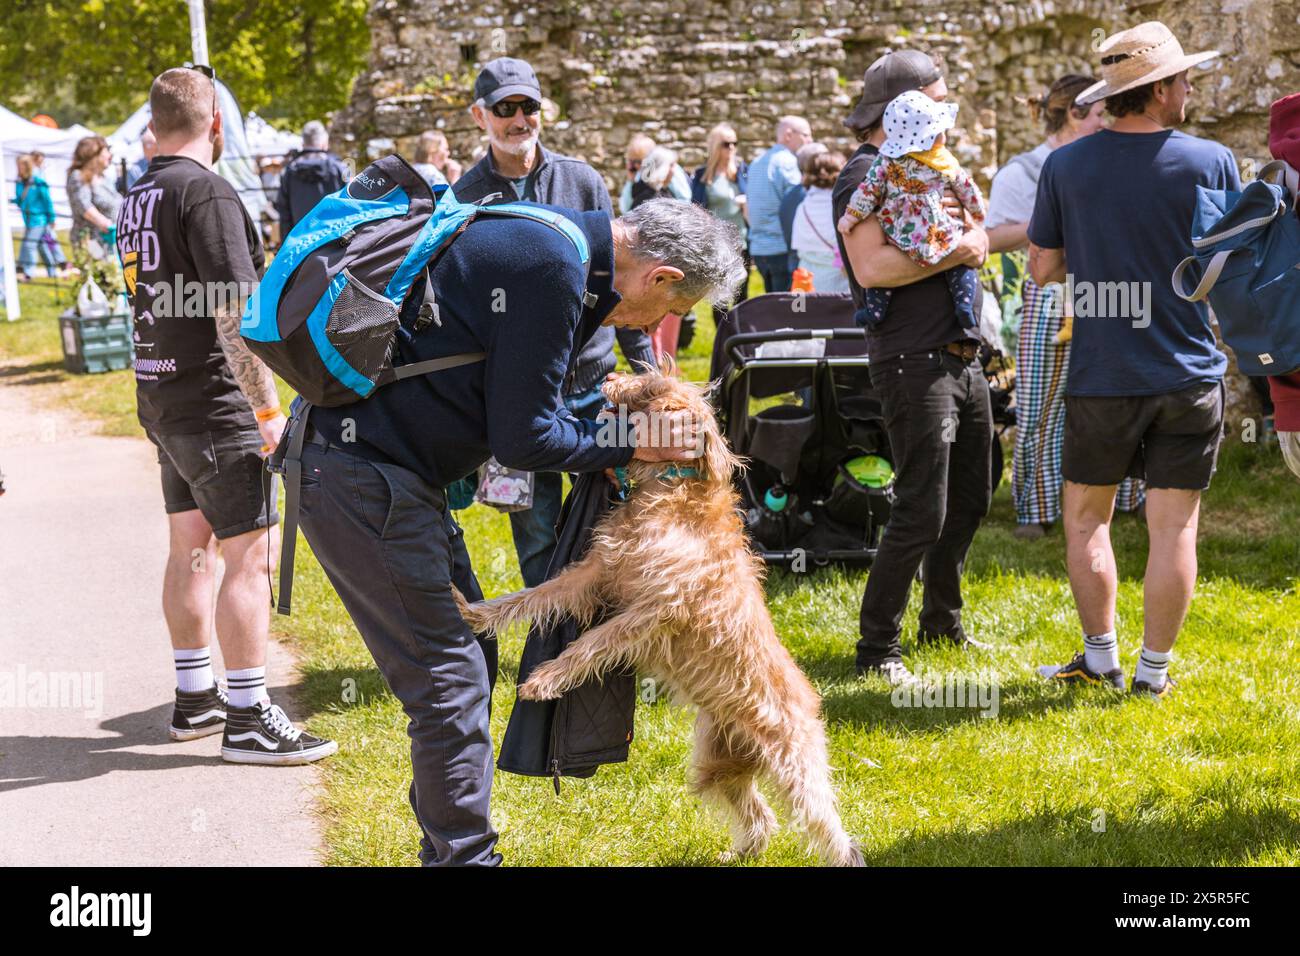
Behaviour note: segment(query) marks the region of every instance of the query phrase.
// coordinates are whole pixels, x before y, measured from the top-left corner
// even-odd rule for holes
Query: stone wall
[[[425,128],[442,128],[462,162],[485,140],[468,115],[473,79],[483,62],[503,54],[531,61],[557,112],[546,122],[542,140],[552,149],[582,157],[601,171],[612,189],[622,186],[622,150],[633,132],[644,131],[678,151],[687,169],[702,161],[705,135],[712,125],[725,119],[737,129],[743,155],[750,159],[771,144],[775,118],[791,112],[808,117],[816,138],[848,153],[855,147],[840,122],[858,99],[863,69],[883,52],[904,47],[922,48],[943,62],[952,95],[960,105],[957,153],[985,184],[1001,162],[1041,140],[1021,100],[1038,93],[1062,72],[1093,72],[1093,45],[1107,33],[1144,20],[1162,19],[1189,50],[1217,48],[1225,54],[1210,70],[1196,70],[1188,131],[1220,140],[1234,149],[1245,170],[1265,159],[1268,103],[1300,88],[1300,9],[1293,0],[1036,0],[1014,4],[976,0],[813,0],[779,3],[738,0],[592,0],[452,2],[445,0],[375,0],[368,15],[373,49],[368,69],[355,83],[351,103],[334,119],[335,145],[360,159],[370,139],[386,140],[409,157],[414,138]]]
[[[745,155],[751,157],[770,145],[774,120],[785,112],[806,115],[818,139],[848,151],[854,146],[840,122],[856,101],[864,68],[881,53],[906,46],[927,50],[943,62],[954,98],[961,106],[958,132],[964,160],[988,177],[1000,162],[1040,140],[1021,98],[1038,93],[1061,72],[1091,72],[1096,38],[1142,19],[1163,19],[1189,49],[1219,48],[1226,54],[1211,70],[1197,72],[1189,130],[1222,140],[1244,160],[1265,158],[1267,107],[1271,100],[1300,88],[1300,8],[1288,0],[1033,0],[1016,4],[957,0],[841,0],[755,4],[742,0],[666,0],[534,3],[496,0],[474,5],[443,0],[375,0],[369,14],[373,51],[368,69],[356,82],[351,103],[333,122],[339,146],[360,156],[367,139],[386,138],[405,151],[423,128],[443,128],[456,155],[465,158],[484,141],[468,114],[473,77],[484,62],[502,54],[531,61],[559,115],[548,123],[543,140],[553,149],[583,157],[601,170],[612,187],[621,184],[621,152],[631,134],[641,130],[680,152],[687,167],[702,160],[705,133],[723,119],[737,128]]]

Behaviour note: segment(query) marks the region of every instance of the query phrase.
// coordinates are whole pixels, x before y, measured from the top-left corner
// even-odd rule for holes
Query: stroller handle
[[[739,351],[740,347],[748,344],[775,341],[819,339],[852,339],[863,340],[867,337],[865,329],[857,328],[836,328],[834,329],[785,329],[762,332],[753,332],[739,333],[728,337],[723,344],[723,348],[731,358],[734,365],[739,366],[743,364],[744,360]]]

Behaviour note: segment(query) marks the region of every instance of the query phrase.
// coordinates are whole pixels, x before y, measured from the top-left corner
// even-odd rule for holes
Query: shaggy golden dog
[[[682,477],[664,463],[632,462],[627,471],[633,487],[627,501],[601,520],[584,557],[538,587],[469,606],[457,595],[465,619],[476,631],[497,631],[522,618],[546,625],[567,614],[587,626],[599,611],[609,615],[571,644],[559,657],[536,668],[518,690],[520,699],[556,699],[569,688],[627,664],[660,680],[698,708],[691,782],[696,792],[720,804],[730,817],[734,856],[749,856],[763,851],[778,822],[756,785],[756,777],[766,777],[808,844],[833,865],[862,864],[861,855],[842,827],[831,782],[819,696],[776,635],[765,601],[762,562],[748,547],[732,479],[740,460],[727,448],[702,389],[675,378],[667,364],[656,373],[613,376],[603,387],[609,401],[632,412],[663,413],[687,409],[701,422],[702,458],[678,464],[703,474]]]

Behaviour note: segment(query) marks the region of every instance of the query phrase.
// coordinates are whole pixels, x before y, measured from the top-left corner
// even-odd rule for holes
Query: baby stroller
[[[748,529],[756,551],[766,562],[797,565],[801,558],[822,566],[833,561],[871,563],[893,499],[892,458],[879,404],[870,383],[864,333],[853,321],[854,306],[848,294],[772,293],[737,304],[720,325],[714,344],[710,378],[721,381],[715,401],[721,426],[735,452],[749,459],[748,468],[736,479]]]

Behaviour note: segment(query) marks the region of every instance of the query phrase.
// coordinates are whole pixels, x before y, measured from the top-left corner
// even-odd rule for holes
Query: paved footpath
[[[97,437],[88,423],[34,404],[35,376],[6,376],[0,368],[0,465],[8,492],[0,498],[0,865],[312,865],[320,859],[320,826],[314,809],[318,775],[314,767],[273,768],[225,764],[220,758],[220,734],[176,744],[167,737],[175,684],[159,596],[168,536],[153,446],[141,439]],[[295,718],[288,687],[295,682],[292,657],[283,646],[271,642],[268,681],[273,697]],[[219,648],[213,640],[213,656],[220,677]]]

